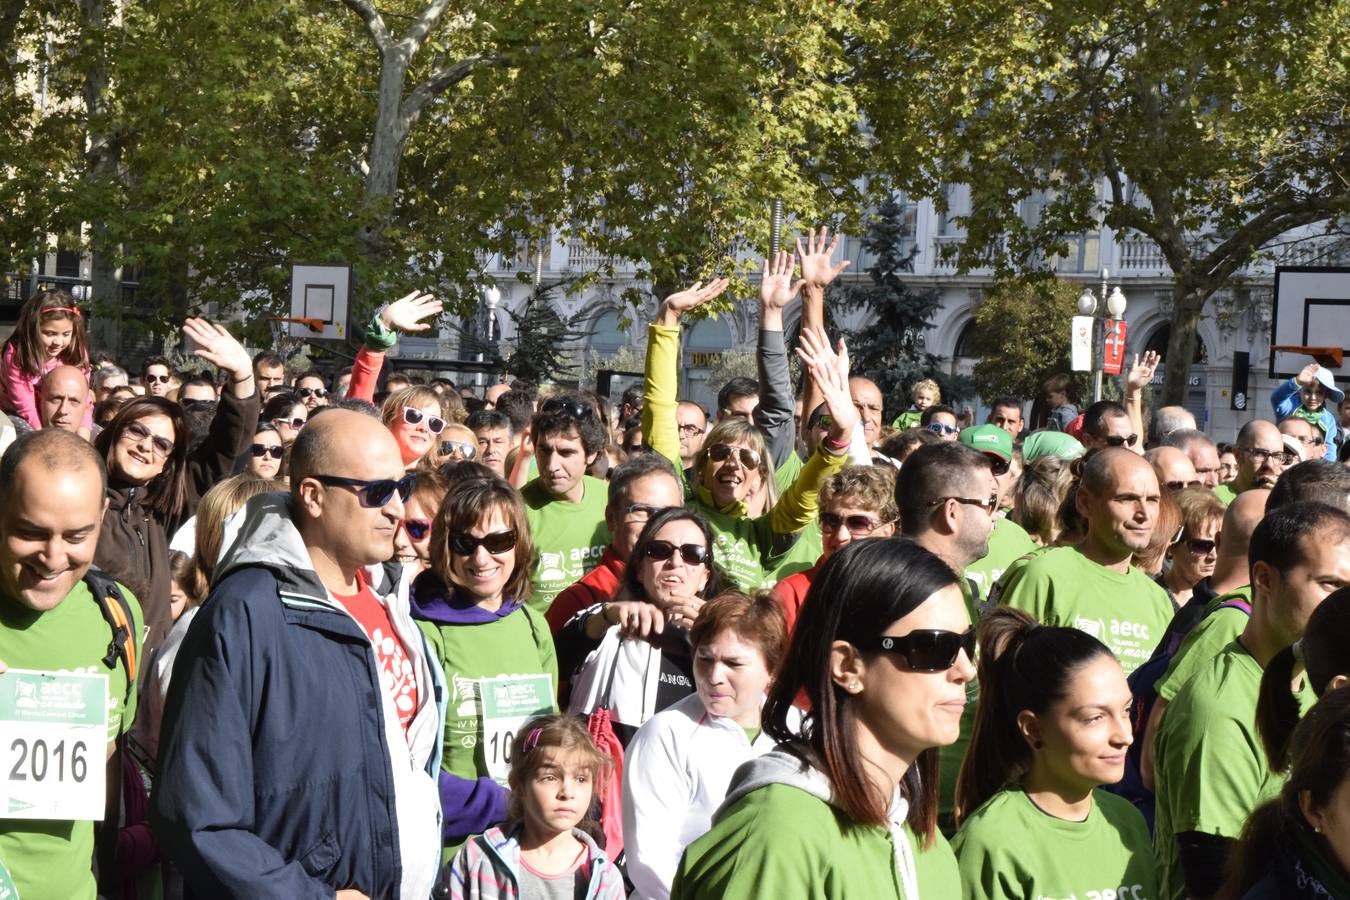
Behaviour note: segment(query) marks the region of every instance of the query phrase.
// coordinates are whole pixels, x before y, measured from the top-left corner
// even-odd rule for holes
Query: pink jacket
[[[38,374],[31,375],[21,370],[16,359],[17,351],[12,343],[5,346],[0,362],[0,410],[14,414],[22,418],[34,429],[42,428],[36,400],[37,388],[45,375],[56,367],[64,364],[60,359],[48,360]],[[87,429],[93,426],[92,410],[93,404],[89,402],[86,406],[82,425]]]

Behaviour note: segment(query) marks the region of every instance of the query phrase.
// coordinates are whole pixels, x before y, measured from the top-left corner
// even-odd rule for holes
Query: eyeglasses
[[[1201,557],[1207,555],[1215,550],[1217,546],[1216,540],[1192,538],[1185,541],[1190,552]]]
[[[142,380],[148,384],[166,384],[170,382],[172,376],[168,374],[161,375],[145,374]]]
[[[447,422],[438,416],[428,414],[419,409],[412,407],[403,407],[402,413],[403,421],[407,424],[413,426],[419,425],[425,420],[428,430],[433,434],[440,434]]]
[[[479,547],[483,547],[489,554],[498,554],[506,552],[515,547],[517,542],[517,533],[515,529],[497,532],[480,537],[475,537],[466,533],[458,533],[452,536],[450,542],[450,548],[454,554],[462,556],[473,556]]]
[[[960,504],[976,506],[980,507],[991,514],[997,509],[998,495],[995,493],[985,499],[980,499],[951,496],[940,497],[930,501],[930,506],[935,506],[950,501],[954,501]]]
[[[968,658],[973,660],[977,641],[976,632],[973,628],[961,633],[943,630],[916,630],[904,636],[882,636],[868,640],[851,642],[860,651],[885,652],[901,656],[910,670],[918,672],[938,672],[947,670],[956,663],[960,651],[964,650]]]
[[[447,440],[440,443],[440,453],[443,455],[453,455],[458,454],[462,460],[470,460],[474,458],[477,452],[477,448],[475,445],[465,442]]]
[[[859,514],[844,516],[832,513],[822,513],[818,516],[822,532],[833,534],[842,524],[852,536],[866,536],[890,521],[881,521],[865,515]]]
[[[1320,435],[1310,438],[1308,437],[1297,436],[1297,439],[1305,446],[1323,446],[1325,443],[1325,439]]]
[[[960,429],[954,426],[943,423],[933,422],[926,427],[931,431],[940,435],[958,434]]]
[[[687,565],[697,565],[706,564],[708,557],[708,548],[703,545],[685,543],[677,546],[671,542],[660,540],[654,540],[649,543],[645,550],[646,557],[659,561],[671,560],[677,549],[683,562]]]
[[[279,460],[282,458],[284,451],[281,446],[271,446],[258,443],[250,444],[250,450],[252,457],[261,459],[265,456],[269,456],[274,459]]]
[[[1201,486],[1204,482],[1198,480],[1180,481],[1169,481],[1164,483],[1164,486],[1171,492],[1175,493],[1189,487],[1194,487]]]
[[[414,541],[421,541],[428,535],[432,526],[432,521],[425,519],[403,519],[402,524],[410,539]]]
[[[377,508],[385,506],[396,493],[401,501],[406,501],[412,492],[414,476],[409,474],[397,480],[389,479],[366,480],[330,475],[319,475],[311,476],[322,484],[329,486],[346,487],[355,490],[362,506],[368,508]]]
[[[306,419],[298,417],[292,418],[274,418],[272,422],[274,426],[280,424],[288,427],[294,430],[300,430],[306,423]]]
[[[589,419],[594,415],[592,407],[588,404],[571,397],[555,397],[544,402],[540,407],[540,411],[546,414],[553,415],[561,414],[576,419]]]
[[[696,424],[688,423],[686,424],[680,424],[678,427],[680,433],[686,436],[693,436],[703,432],[703,427]]]
[[[1240,448],[1238,450],[1246,455],[1259,466],[1269,461],[1277,462],[1285,465],[1289,465],[1298,462],[1297,455],[1285,450],[1272,451],[1259,448]]]
[[[296,392],[301,399],[306,399],[312,397],[325,398],[329,392],[323,388],[299,388]]]
[[[630,517],[636,522],[649,522],[652,518],[672,507],[658,506],[647,504],[635,503],[626,505],[622,508],[626,517]]]
[[[990,453],[984,454],[989,461],[992,474],[997,477],[1005,475],[1009,470],[1011,465],[1010,460],[1004,458]]]
[[[1126,437],[1118,436],[1108,436],[1103,439],[1106,444],[1111,447],[1121,447],[1123,446],[1134,447],[1138,440],[1138,434],[1131,434]]]
[[[723,444],[715,444],[707,449],[708,458],[714,462],[723,462],[735,454],[740,465],[748,469],[758,469],[761,463],[761,456],[757,451],[747,448],[738,448]]]
[[[154,434],[140,422],[132,422],[124,428],[123,435],[129,437],[134,444],[141,444],[149,439],[153,454],[166,458],[173,452],[175,446],[173,442],[161,436]]]

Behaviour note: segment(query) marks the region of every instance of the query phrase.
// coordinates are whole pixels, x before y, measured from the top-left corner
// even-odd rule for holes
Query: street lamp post
[[[486,335],[480,339],[479,349],[477,354],[477,362],[483,363],[485,359],[485,351],[494,339],[495,312],[501,296],[501,291],[494,283],[490,283],[483,291],[484,301],[487,312],[486,323]],[[476,385],[482,386],[484,379],[484,373],[481,369],[476,374],[475,379]]]
[[[1117,375],[1121,370],[1125,332],[1123,320],[1127,305],[1126,298],[1119,286],[1108,288],[1108,270],[1104,267],[1101,271],[1101,281],[1100,296],[1089,287],[1085,287],[1077,302],[1079,315],[1094,317],[1094,348],[1097,358],[1094,362],[1094,403],[1102,399],[1103,371],[1110,371]],[[1097,316],[1099,296],[1104,303],[1106,315],[1105,322]]]

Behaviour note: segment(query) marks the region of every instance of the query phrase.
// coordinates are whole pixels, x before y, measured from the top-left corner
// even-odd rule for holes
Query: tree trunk
[[[367,217],[358,231],[358,238],[365,254],[372,260],[378,258],[381,252],[384,231],[389,222],[397,189],[400,165],[411,123],[402,113],[403,87],[409,61],[405,49],[395,43],[382,54],[376,121],[370,149],[364,194]]]
[[[1174,284],[1174,301],[1168,346],[1164,360],[1166,366],[1161,405],[1182,405],[1188,392],[1189,376],[1197,335],[1197,330],[1204,306],[1213,289],[1199,287],[1183,277],[1178,277]]]
[[[88,48],[83,88],[86,117],[86,182],[101,190],[118,178],[119,147],[110,133],[109,124],[104,118],[106,96],[108,88],[106,41],[109,25],[104,0],[80,0],[82,23],[88,37],[86,44]],[[102,218],[89,222],[91,262],[90,277],[91,283],[90,296],[95,309],[110,310],[120,306],[120,269],[116,261],[118,248],[110,245],[108,222]],[[120,336],[115,335],[116,319],[105,322],[95,317],[95,335],[100,346],[120,349]]]

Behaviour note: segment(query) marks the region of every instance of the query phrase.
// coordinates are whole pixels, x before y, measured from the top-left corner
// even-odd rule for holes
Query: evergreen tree
[[[964,396],[969,391],[968,378],[953,378],[943,370],[940,358],[927,350],[926,335],[942,305],[939,293],[931,289],[916,291],[907,286],[899,275],[912,269],[917,248],[905,250],[904,206],[893,198],[881,203],[862,244],[875,261],[866,271],[872,283],[842,287],[840,303],[846,308],[864,308],[869,314],[865,326],[846,335],[853,374],[871,379],[883,393],[886,422],[910,406],[909,389],[917,382],[929,377],[940,384],[944,402],[950,403]]]

